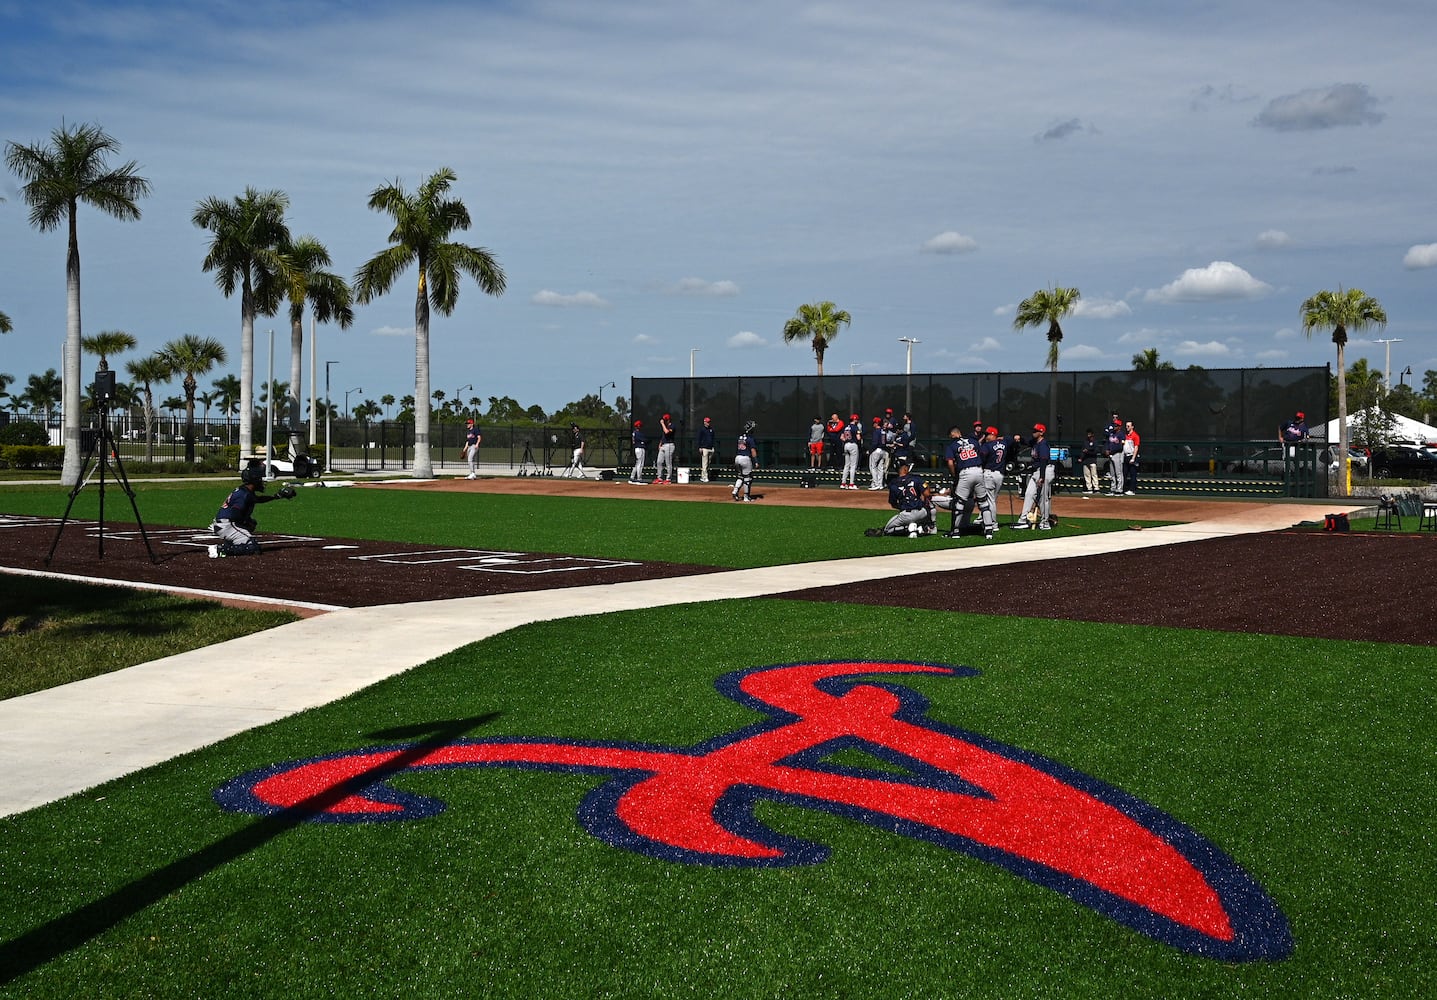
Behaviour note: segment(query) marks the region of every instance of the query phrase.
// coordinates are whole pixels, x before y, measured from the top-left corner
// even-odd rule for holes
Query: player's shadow
[[[425,737],[393,758],[276,813],[259,818],[247,826],[85,905],[36,927],[0,945],[0,985],[7,984],[83,944],[224,865],[259,848],[364,788],[399,774],[428,753],[457,740],[470,730],[488,724],[500,717],[498,712],[464,719],[446,720],[385,730],[371,735],[383,739],[400,739],[418,736]]]

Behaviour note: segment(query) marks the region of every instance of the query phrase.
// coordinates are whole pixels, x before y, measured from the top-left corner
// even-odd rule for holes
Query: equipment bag
[[[1347,513],[1331,513],[1326,515],[1325,519],[1324,530],[1330,532],[1347,532],[1351,529]]]

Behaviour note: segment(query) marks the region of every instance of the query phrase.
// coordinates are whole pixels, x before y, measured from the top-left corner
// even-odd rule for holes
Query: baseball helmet
[[[241,472],[241,483],[254,485],[258,491],[263,491],[265,480],[263,466],[257,465],[247,465]]]
[[[1046,434],[1047,429],[1044,424],[1039,423],[1034,425],[1033,429],[1036,434]]]

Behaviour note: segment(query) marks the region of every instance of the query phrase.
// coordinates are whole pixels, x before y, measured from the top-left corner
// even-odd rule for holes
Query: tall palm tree
[[[254,353],[254,322],[256,315],[273,316],[277,311],[287,289],[288,274],[283,249],[291,242],[284,216],[289,204],[288,196],[277,190],[261,191],[248,186],[243,194],[227,201],[213,196],[200,202],[192,216],[193,225],[211,232],[211,239],[203,265],[204,272],[214,271],[216,284],[227,298],[239,287],[241,298],[241,356],[239,413],[240,421],[239,435],[242,454],[252,449]]]
[[[138,220],[141,214],[135,201],[150,194],[150,182],[137,174],[138,166],[133,160],[116,167],[110,165],[109,156],[119,150],[119,143],[97,125],[84,124],[53,129],[49,144],[6,144],[6,164],[24,183],[21,194],[30,208],[29,224],[44,233],[68,223],[68,242],[66,264],[67,296],[67,320],[63,359],[63,445],[62,485],[77,485],[82,474],[80,441],[81,353],[80,263],[76,211],[82,202],[123,221]]]
[[[1056,426],[1057,408],[1057,376],[1059,357],[1059,346],[1064,336],[1060,321],[1072,312],[1081,296],[1077,288],[1056,287],[1046,290],[1040,289],[1019,304],[1013,323],[1014,331],[1047,325],[1047,337],[1049,344],[1046,364],[1051,373],[1050,405],[1049,426]]]
[[[461,200],[449,197],[449,190],[457,177],[447,166],[430,175],[411,196],[397,182],[375,189],[368,202],[370,209],[388,214],[396,223],[389,237],[391,245],[374,256],[358,270],[353,281],[356,301],[363,304],[388,291],[398,277],[412,264],[417,264],[418,276],[415,310],[416,357],[414,446],[415,454],[414,478],[434,478],[430,446],[430,366],[429,321],[431,306],[445,316],[451,315],[457,302],[461,274],[468,274],[485,293],[498,296],[505,290],[506,277],[490,250],[450,241],[451,234],[471,228],[470,214]]]
[[[0,334],[7,334],[13,331],[13,326],[11,321],[7,314],[0,310]]]
[[[47,427],[50,422],[54,408],[62,402],[63,392],[63,381],[54,368],[49,368],[42,374],[32,374],[28,376],[26,391],[19,396],[20,402],[32,411],[41,411]]]
[[[1168,371],[1175,370],[1175,365],[1170,361],[1160,361],[1158,348],[1148,348],[1139,353],[1132,356],[1132,366],[1135,371]]]
[[[117,330],[109,330],[92,336],[82,337],[82,347],[84,351],[99,356],[99,371],[109,371],[108,356],[129,350],[133,350],[137,345],[136,337],[126,332]]]
[[[292,436],[297,435],[301,417],[300,397],[302,372],[303,322],[306,303],[311,307],[316,323],[337,322],[341,329],[348,329],[353,323],[352,293],[348,284],[338,275],[323,269],[333,264],[326,247],[315,237],[306,235],[292,241],[283,250],[288,272],[287,292],[291,327],[291,362],[288,422]]]
[[[1373,327],[1386,328],[1387,316],[1378,301],[1357,288],[1342,290],[1335,292],[1324,290],[1305,300],[1300,308],[1304,333],[1310,338],[1315,329],[1332,328],[1332,339],[1337,351],[1338,425],[1340,455],[1346,456],[1348,445],[1345,349],[1349,331],[1362,332]],[[1348,476],[1343,474],[1340,478],[1340,495],[1345,496],[1349,494]]]
[[[226,444],[233,444],[232,435],[233,426],[231,420],[237,409],[241,392],[239,379],[230,373],[212,381],[212,386],[217,394],[217,403],[221,412],[225,415],[227,429]]]
[[[132,379],[141,384],[145,426],[146,462],[152,462],[154,458],[155,407],[153,393],[153,386],[159,383],[168,382],[173,376],[173,372],[169,365],[157,353],[147,357],[126,362],[125,370]]]
[[[782,333],[783,342],[808,341],[814,352],[817,365],[817,409],[820,413],[825,409],[822,385],[824,356],[831,343],[845,327],[851,325],[851,316],[847,311],[839,310],[832,301],[824,301],[819,303],[801,305],[794,316],[785,323]]]
[[[194,413],[198,376],[205,375],[217,364],[224,364],[227,359],[224,346],[216,339],[187,334],[169,342],[159,351],[159,356],[174,374],[183,375],[184,405],[186,415],[185,426],[185,462],[194,463]]]

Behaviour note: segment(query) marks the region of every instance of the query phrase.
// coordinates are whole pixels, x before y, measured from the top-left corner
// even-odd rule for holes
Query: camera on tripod
[[[116,374],[114,370],[105,369],[96,371],[92,387],[92,399],[97,407],[107,408],[114,403],[116,396]]]

